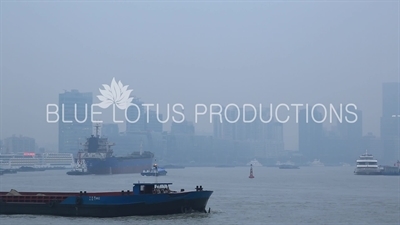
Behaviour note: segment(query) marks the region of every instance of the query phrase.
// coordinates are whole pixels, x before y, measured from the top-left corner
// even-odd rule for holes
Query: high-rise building
[[[126,123],[126,132],[130,133],[132,132],[136,132],[145,131],[145,126],[146,118],[144,115],[145,111],[143,106],[143,102],[139,99],[134,97],[132,103],[136,105],[137,106],[132,106],[127,109],[127,117],[128,121]]]
[[[36,152],[36,146],[35,139],[33,138],[22,136],[23,135],[17,136],[13,135],[12,137],[9,137],[5,139],[4,147],[6,153],[28,152]]]
[[[126,132],[130,133],[135,132],[157,132],[161,133],[163,130],[163,123],[158,121],[163,121],[162,114],[157,114],[157,112],[153,110],[148,110],[143,106],[144,102],[137,98],[134,98],[133,103],[138,107],[132,106],[127,109],[127,117],[129,120],[126,124]]]
[[[267,123],[261,121],[260,117],[264,120],[270,120],[269,113],[269,108],[264,108],[260,111],[249,110],[243,111],[243,108],[238,109],[234,108],[231,108],[226,110],[226,117],[222,113],[222,123],[220,120],[219,115],[213,115],[213,121],[214,137],[217,138],[237,140],[251,140],[256,141],[268,139],[275,139],[279,140],[283,138],[282,130],[283,128],[282,124],[275,122],[277,121],[272,120]],[[262,116],[258,115],[262,112]]]
[[[193,123],[186,120],[180,123],[174,123],[174,121],[171,125],[171,133],[174,134],[181,134],[194,135],[195,133],[195,129]]]
[[[325,163],[353,163],[355,158],[358,158],[365,150],[363,142],[362,121],[362,110],[356,110],[350,113],[344,110],[338,115],[341,115],[341,119],[336,120],[337,126],[332,126],[330,131],[324,132],[324,138],[322,144],[324,145],[319,149],[325,154],[321,154],[318,158],[322,160]]]
[[[222,113],[222,124],[218,115],[213,115],[214,138],[218,139],[229,140],[246,143],[254,147],[255,148],[249,149],[249,152],[254,150],[254,153],[257,158],[264,158],[268,155],[278,154],[284,150],[283,131],[283,124],[270,119],[270,112],[269,108],[263,108],[259,111],[249,110],[244,111],[242,107],[238,110],[237,108],[226,109],[226,115]],[[265,121],[269,121],[270,122],[263,122],[261,118]]]
[[[381,138],[383,146],[383,158],[386,163],[394,163],[390,161],[400,159],[400,82],[391,82],[389,83],[383,83],[382,88],[382,106],[381,129]]]
[[[149,132],[155,132],[159,133],[163,132],[163,123],[159,122],[163,120],[162,115],[163,114],[157,114],[157,112],[153,110],[149,110],[148,115],[146,111],[144,115],[144,116],[146,120],[145,125],[145,130]]]
[[[363,123],[362,116],[362,111],[360,110],[356,110],[352,113],[355,113],[357,117],[356,119],[354,115],[347,112],[343,112],[342,122],[337,124],[337,126],[342,138],[347,139],[355,140],[359,140],[361,139],[363,135],[362,124]],[[350,122],[346,121],[346,116]]]
[[[101,134],[102,136],[111,137],[115,137],[119,135],[119,129],[118,124],[114,123],[110,123],[112,124],[103,124],[101,127]]]
[[[322,115],[319,111],[315,110],[312,115],[311,109],[303,109],[299,111],[299,152],[303,154],[308,160],[319,159],[323,154],[323,142],[324,132],[322,123],[318,123],[315,121],[322,121]]]
[[[398,116],[400,113],[400,82],[391,82],[387,83],[383,83],[382,88],[382,117],[389,117]]]
[[[93,129],[91,119],[91,106],[93,102],[92,93],[90,92],[82,93],[77,90],[71,90],[59,94],[59,110],[60,114],[59,125],[59,153],[70,153],[75,154],[79,149],[81,143],[85,142],[86,138],[90,136],[93,132],[92,131]]]

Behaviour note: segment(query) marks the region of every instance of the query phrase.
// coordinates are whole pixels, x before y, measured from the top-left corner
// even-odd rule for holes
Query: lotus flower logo
[[[123,85],[120,80],[118,84],[113,77],[111,84],[111,86],[104,84],[103,83],[104,90],[100,89],[99,90],[101,94],[102,95],[97,95],[98,99],[102,102],[100,104],[99,102],[99,107],[103,108],[103,109],[107,108],[112,104],[116,105],[119,109],[124,110],[128,108],[130,104],[133,99],[134,98],[129,96],[133,90],[128,90],[128,85],[124,86]]]

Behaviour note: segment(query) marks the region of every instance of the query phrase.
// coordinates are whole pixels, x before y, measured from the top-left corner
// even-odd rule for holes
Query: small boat
[[[65,174],[70,175],[88,175],[92,174],[88,172],[87,169],[85,161],[86,160],[78,159],[77,163],[75,165],[74,169],[70,171],[69,171]]]
[[[148,170],[145,170],[142,172],[141,173],[142,176],[164,176],[168,173],[167,172],[166,170],[162,168],[158,168],[157,164],[155,164],[152,169]]]
[[[19,192],[13,189],[9,192],[0,192],[0,214],[12,215],[17,214],[44,215],[82,217],[115,217],[132,216],[161,215],[182,213],[195,212],[206,212],[206,206],[209,199],[213,192],[209,190],[203,190],[203,186],[196,186],[196,190],[186,192],[183,188],[179,191],[173,191],[168,187],[173,183],[138,183],[133,183],[133,187],[131,190],[111,192],[88,192],[84,191],[76,192]]]

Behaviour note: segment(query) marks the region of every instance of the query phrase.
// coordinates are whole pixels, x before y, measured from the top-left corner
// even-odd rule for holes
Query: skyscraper
[[[157,111],[152,110],[148,109],[143,106],[144,102],[137,98],[133,98],[133,103],[138,107],[131,107],[127,109],[127,116],[129,120],[126,124],[126,129],[127,133],[138,132],[156,132],[161,133],[163,130],[163,123],[159,122],[159,120],[163,120],[162,114],[157,114]]]
[[[343,112],[343,118],[342,123],[338,123],[338,128],[342,138],[348,139],[355,140],[359,141],[362,137],[363,136],[363,132],[362,123],[363,123],[362,116],[362,111],[360,110],[355,110],[354,112],[357,116],[357,120],[355,120],[355,117],[355,116],[347,112]],[[354,120],[356,121],[354,123],[350,123],[346,121],[345,117],[347,117],[350,122]]]
[[[314,111],[312,117],[311,109],[303,109],[299,111],[299,150],[306,158],[310,160],[322,158],[320,156],[324,155],[323,148],[323,142],[324,132],[322,123],[317,123],[313,120],[322,121],[322,114],[318,111]]]
[[[180,123],[176,123],[174,121],[171,125],[171,133],[174,134],[181,134],[194,135],[195,133],[195,128],[192,122],[186,120]]]
[[[139,99],[134,97],[132,103],[136,105],[138,107],[129,107],[127,110],[127,116],[128,120],[130,120],[126,122],[126,132],[130,133],[133,132],[138,132],[145,131],[145,126],[146,118],[144,115],[145,111],[143,105],[141,105],[145,102],[143,102]],[[133,122],[129,122],[129,121],[131,121]]]
[[[400,83],[398,82],[390,82],[388,83],[383,83],[382,88],[382,116],[385,117],[393,117],[393,115],[399,116],[400,112]]]
[[[7,153],[29,152],[36,152],[36,143],[34,138],[26,137],[21,135],[17,136],[13,135],[12,137],[9,137],[5,139],[5,144],[4,142],[5,148]]]
[[[274,120],[268,122],[262,122],[260,118],[264,120],[270,120],[270,115],[271,113],[269,108],[263,108],[259,111],[249,110],[231,108],[226,110],[226,116],[222,113],[222,123],[220,120],[219,115],[213,115],[214,138],[221,139],[239,141],[248,141],[252,143],[258,143],[264,147],[259,151],[261,155],[266,155],[267,153],[278,152],[284,150],[283,133],[283,125]],[[227,121],[231,121],[231,123]]]
[[[119,135],[119,129],[118,124],[114,123],[109,123],[111,124],[103,124],[101,128],[101,135],[107,137],[115,137]]]
[[[84,142],[86,138],[92,134],[91,110],[91,106],[93,102],[92,93],[90,92],[82,93],[77,90],[71,90],[59,94],[59,112],[60,117],[59,122],[59,153],[77,153],[80,147],[80,143]]]
[[[386,163],[394,163],[390,161],[400,159],[400,102],[400,82],[391,82],[389,83],[383,83],[382,88],[382,106],[381,129],[381,137],[383,144],[383,156]]]

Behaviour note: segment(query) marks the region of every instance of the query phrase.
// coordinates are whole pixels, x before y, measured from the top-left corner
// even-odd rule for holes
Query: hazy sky
[[[16,133],[36,138],[38,145],[57,144],[57,124],[47,124],[46,119],[46,104],[58,102],[58,94],[65,90],[76,89],[98,95],[102,84],[110,84],[113,77],[133,89],[133,93],[149,103],[167,104],[180,103],[190,106],[199,103],[239,104],[300,103],[355,103],[363,112],[363,131],[379,135],[379,122],[381,114],[381,92],[382,82],[399,81],[399,11],[398,2],[251,2],[87,2],[45,2],[2,2],[1,17],[2,58],[1,79],[1,139]],[[286,149],[297,149],[297,124],[291,123],[284,126]],[[196,125],[197,131],[211,132],[212,125],[205,123]],[[185,112],[189,118],[194,114],[193,108],[186,108]]]

